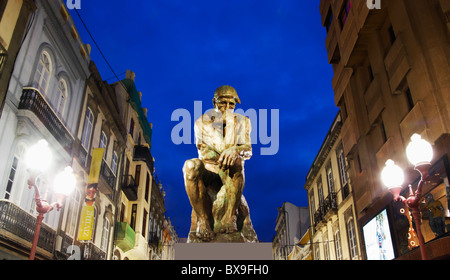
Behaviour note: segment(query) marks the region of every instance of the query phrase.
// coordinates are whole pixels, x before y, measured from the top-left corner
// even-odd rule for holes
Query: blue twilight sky
[[[268,111],[268,124],[272,117],[271,110],[279,110],[279,138],[272,134],[272,143],[263,146],[259,137],[253,148],[253,156],[246,164],[246,183],[244,194],[250,207],[251,218],[260,241],[271,242],[274,232],[277,210],[285,202],[290,202],[298,206],[307,207],[307,198],[304,188],[305,178],[338,110],[334,105],[334,98],[331,85],[332,67],[328,64],[325,46],[326,31],[321,24],[318,0],[231,0],[227,1],[211,0],[97,0],[93,1],[81,0],[80,15],[116,74],[122,79],[127,68],[135,72],[137,89],[143,93],[142,105],[148,108],[148,119],[153,125],[152,154],[155,159],[156,173],[166,192],[165,199],[167,214],[175,225],[179,237],[186,237],[189,231],[191,207],[184,188],[182,169],[185,160],[197,157],[195,144],[174,144],[171,138],[172,129],[180,122],[171,120],[172,113],[179,108],[188,110],[194,119],[194,101],[201,101],[203,110],[212,109],[212,97],[216,88],[226,84],[235,87],[242,102],[237,108]],[[74,11],[70,11],[83,41],[92,45],[91,55],[105,80],[114,76],[97,49]],[[279,140],[279,149],[275,155],[261,155],[261,147],[274,147]],[[275,130],[269,124],[268,137]],[[260,113],[257,121],[264,123]],[[107,81],[115,82],[115,78]]]

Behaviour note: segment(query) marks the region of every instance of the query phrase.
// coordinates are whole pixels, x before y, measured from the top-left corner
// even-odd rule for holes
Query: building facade
[[[305,207],[298,207],[286,201],[278,210],[278,214],[276,222],[276,227],[275,229],[276,233],[272,243],[272,248],[275,260],[287,260],[294,247],[307,231],[309,227],[309,210]]]
[[[0,11],[9,11],[7,18],[13,22],[12,15],[20,14],[16,27],[18,34],[11,37],[17,40],[20,32],[25,33],[12,72],[0,120],[0,152],[2,156],[0,163],[0,259],[28,259],[36,225],[37,215],[33,189],[28,188],[29,171],[25,161],[25,156],[30,147],[43,138],[47,141],[53,155],[49,170],[39,175],[37,182],[41,194],[50,204],[58,199],[51,186],[56,173],[67,166],[71,166],[77,179],[76,189],[66,198],[60,211],[54,210],[45,214],[40,231],[35,259],[103,260],[108,259],[171,259],[174,251],[166,250],[163,255],[163,243],[169,248],[177,241],[176,231],[166,216],[163,185],[155,179],[154,159],[151,154],[151,125],[147,120],[147,110],[141,106],[141,93],[137,92],[134,82],[134,73],[128,71],[126,78],[116,83],[110,84],[103,80],[95,64],[90,57],[90,46],[83,43],[65,5],[65,1],[33,1],[35,9],[25,32],[21,28],[30,2],[19,1],[0,1]],[[0,27],[6,18],[0,15]],[[93,155],[102,150],[101,156]]]
[[[114,259],[143,260],[160,259],[162,252],[163,225],[165,220],[164,191],[161,184],[157,183],[154,177],[154,159],[151,153],[151,141],[152,129],[147,120],[147,110],[141,107],[142,93],[137,91],[135,83],[135,73],[128,70],[125,79],[113,84],[115,91],[120,114],[119,120],[124,124],[126,130],[122,184],[119,201],[119,214],[116,226]]]
[[[304,187],[308,195],[308,202],[311,220],[311,231],[310,244],[312,252],[312,258],[315,260],[355,260],[362,259],[360,246],[359,246],[361,238],[357,230],[357,222],[354,204],[352,186],[347,173],[348,165],[344,155],[343,146],[341,135],[342,121],[341,116],[339,111],[306,177],[306,182]]]
[[[34,12],[36,8],[35,2],[30,0],[18,1],[10,1],[6,0],[0,2],[0,117],[4,105],[6,94],[16,58],[24,37],[29,30],[28,28],[33,20]]]
[[[78,186],[66,204],[67,217],[63,225],[65,234],[62,243],[62,253],[69,251],[70,246],[77,245],[80,249],[80,259],[88,260],[92,259],[99,260],[111,259],[112,253],[114,228],[117,212],[117,202],[120,190],[119,170],[125,145],[125,130],[121,123],[116,121],[119,116],[118,106],[116,102],[114,88],[102,80],[94,62],[91,61],[89,67],[91,75],[87,81],[77,136],[74,143],[73,154],[74,159],[72,165],[74,172],[78,177]],[[103,152],[95,195],[88,195],[92,190],[88,188],[89,176],[92,169],[93,152],[95,148],[104,148]],[[84,207],[90,200],[94,208],[93,227],[89,237],[80,238],[80,226]]]
[[[10,79],[4,107],[0,121],[0,143],[2,158],[0,162],[0,196],[2,228],[0,233],[2,258],[26,258],[29,252],[36,222],[34,191],[29,189],[27,183],[28,173],[24,158],[27,150],[41,139],[45,139],[51,148],[53,157],[49,171],[37,177],[41,193],[50,202],[57,200],[50,187],[56,173],[61,169],[72,164],[73,146],[77,132],[86,81],[89,75],[88,65],[90,60],[88,48],[77,35],[77,31],[62,1],[34,1],[36,9],[16,59]],[[45,216],[36,255],[37,259],[51,259],[55,250],[60,251],[61,225],[67,212],[54,210]],[[8,1],[8,6],[14,1]]]
[[[327,32],[326,43],[328,59],[334,70],[332,82],[336,106],[340,108],[342,119],[341,131],[344,154],[348,161],[351,186],[355,201],[355,211],[360,236],[367,233],[361,240],[362,257],[367,259],[378,258],[420,258],[417,240],[408,239],[409,230],[413,228],[408,211],[392,201],[392,196],[380,181],[380,174],[388,158],[392,159],[405,170],[405,185],[411,184],[416,186],[420,176],[408,162],[405,151],[411,136],[416,132],[433,145],[434,153],[432,172],[436,179],[425,188],[424,197],[430,196],[440,206],[438,211],[430,211],[430,199],[421,201],[422,226],[429,258],[446,258],[450,255],[442,249],[450,242],[446,236],[450,217],[448,209],[449,188],[448,179],[449,170],[450,124],[450,28],[450,4],[446,0],[416,1],[398,0],[376,1],[322,0],[319,5],[323,24]],[[384,247],[382,254],[376,253],[376,233],[368,228],[383,224]],[[434,223],[439,220],[439,231]]]

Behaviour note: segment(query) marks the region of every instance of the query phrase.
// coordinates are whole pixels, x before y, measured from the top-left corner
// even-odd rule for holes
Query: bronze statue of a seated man
[[[193,209],[189,242],[206,242],[215,240],[217,235],[241,233],[240,238],[233,238],[224,241],[235,242],[256,242],[257,238],[251,222],[247,203],[242,195],[245,183],[244,174],[244,162],[252,157],[252,151],[250,135],[251,127],[250,119],[234,112],[235,106],[240,100],[235,89],[229,86],[222,86],[216,90],[213,101],[214,109],[206,113],[195,122],[194,129],[199,158],[185,161],[183,169],[186,191]]]

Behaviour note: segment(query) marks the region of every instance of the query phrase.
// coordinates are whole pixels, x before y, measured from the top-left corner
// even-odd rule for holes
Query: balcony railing
[[[332,213],[336,210],[337,210],[338,206],[337,200],[337,196],[335,192],[331,192],[327,197],[324,202],[324,213],[326,216]]]
[[[60,119],[38,90],[34,88],[24,88],[19,104],[18,109],[21,110],[27,110],[33,112],[35,115],[67,152],[71,152],[74,139],[68,130]]]
[[[104,160],[102,160],[100,173],[102,178],[106,183],[108,187],[107,186],[107,190],[103,190],[104,193],[108,195],[110,195],[114,193],[115,187],[116,177],[112,170],[111,169],[106,163]]]
[[[82,247],[83,253],[83,260],[105,260],[106,258],[106,252],[105,252],[96,246],[91,242],[86,242],[88,243],[83,243]]]
[[[151,154],[150,150],[147,146],[141,145],[138,145],[134,146],[134,151],[133,160],[136,161],[145,161],[147,165],[149,170],[153,173],[153,158]]]
[[[32,215],[18,206],[7,200],[0,200],[0,230],[3,230],[13,235],[29,242],[30,242],[30,248],[34,236],[36,224],[36,218]],[[53,249],[55,244],[56,235],[56,231],[42,222],[37,246],[47,251],[53,253]],[[18,245],[23,246],[23,243]]]
[[[135,181],[132,175],[124,175],[123,178],[122,190],[126,196],[128,200],[132,201],[136,201],[138,197],[137,193],[138,191],[138,186]]]
[[[314,226],[317,227],[324,219],[324,208],[323,206],[319,206],[319,207],[314,214]]]

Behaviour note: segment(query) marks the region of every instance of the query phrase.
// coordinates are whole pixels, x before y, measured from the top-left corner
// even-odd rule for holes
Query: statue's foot
[[[236,219],[232,219],[229,221],[225,221],[221,223],[220,222],[220,227],[217,232],[230,234],[236,232],[237,232],[237,228]]]
[[[208,224],[200,222],[198,222],[197,230],[196,232],[196,236],[204,241],[210,241],[215,238],[214,237],[215,235]]]

